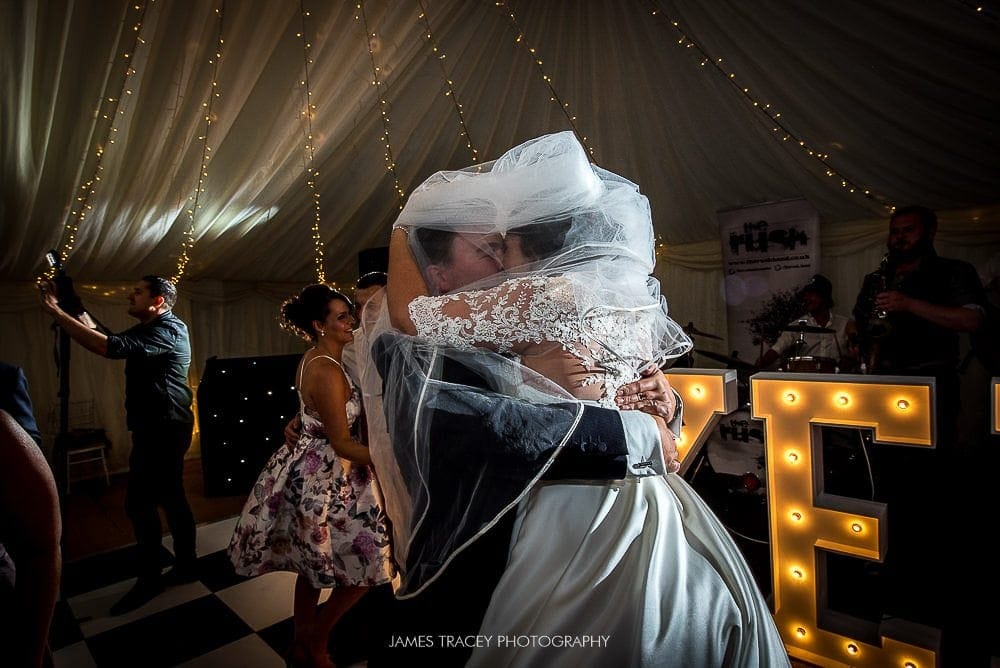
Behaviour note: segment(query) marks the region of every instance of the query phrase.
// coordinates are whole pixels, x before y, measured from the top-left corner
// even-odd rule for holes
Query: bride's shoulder
[[[548,276],[532,275],[513,276],[505,280],[497,286],[497,290],[508,292],[525,291],[535,293],[555,292],[564,291],[572,288],[576,282],[569,276],[563,275]]]

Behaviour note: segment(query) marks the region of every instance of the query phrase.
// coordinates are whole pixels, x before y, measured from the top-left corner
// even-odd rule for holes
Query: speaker
[[[367,248],[358,253],[358,277],[374,271],[387,272],[388,266],[388,246]]]
[[[197,408],[201,447],[205,496],[229,496],[249,493],[269,458],[284,442],[283,428],[299,409],[298,395],[295,386],[295,374],[301,354],[237,358],[209,358],[206,362],[204,374],[197,390]]]

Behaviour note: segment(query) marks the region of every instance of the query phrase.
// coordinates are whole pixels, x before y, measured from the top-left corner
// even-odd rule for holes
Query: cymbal
[[[695,349],[694,352],[711,359],[725,363],[728,368],[754,370],[757,368],[752,364],[740,359],[709,351]]]
[[[786,332],[805,333],[834,333],[834,330],[829,328],[815,326],[811,326],[806,324],[799,324],[787,325],[782,331]]]
[[[723,337],[698,330],[693,323],[690,321],[682,330],[689,335],[701,336],[701,337],[719,340],[723,340]]]

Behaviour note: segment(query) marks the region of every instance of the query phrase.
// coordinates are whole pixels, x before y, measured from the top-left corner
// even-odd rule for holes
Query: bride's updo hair
[[[339,300],[353,308],[352,302],[347,296],[325,284],[313,284],[303,288],[300,293],[285,300],[280,309],[279,323],[283,329],[309,342],[315,342],[318,337],[312,326],[313,321],[324,321],[329,313],[330,301]]]

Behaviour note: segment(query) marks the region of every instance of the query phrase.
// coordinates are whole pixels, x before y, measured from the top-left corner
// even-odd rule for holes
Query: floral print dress
[[[281,446],[268,461],[254,486],[237,523],[228,549],[229,555],[237,573],[251,577],[274,571],[292,571],[306,577],[314,587],[373,586],[389,582],[393,573],[386,517],[380,504],[372,467],[352,463],[339,457],[330,444],[324,427],[317,413],[306,407],[300,393],[301,436],[294,447]],[[353,424],[361,412],[360,394],[356,384],[347,376],[353,392],[346,406],[349,426]],[[332,357],[316,356],[306,364],[322,357],[340,365]]]

